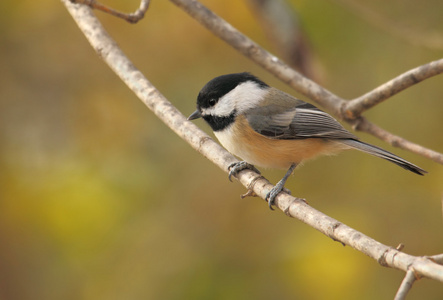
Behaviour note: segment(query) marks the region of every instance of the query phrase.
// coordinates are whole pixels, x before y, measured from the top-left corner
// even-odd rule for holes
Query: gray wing
[[[310,104],[294,98],[292,96],[285,94],[286,97],[290,97],[293,99],[286,99],[282,105],[268,104],[248,110],[246,113],[246,118],[253,129],[257,132],[267,137],[277,139],[297,139],[316,138],[339,139],[359,139],[345,129],[341,124],[328,114],[322,111],[316,107]]]

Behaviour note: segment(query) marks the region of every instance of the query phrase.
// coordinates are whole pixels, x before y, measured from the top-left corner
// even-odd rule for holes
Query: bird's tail
[[[389,161],[405,169],[417,174],[422,175],[426,174],[428,172],[421,168],[393,154],[385,150],[375,146],[362,142],[358,140],[348,139],[345,139],[338,141],[344,144],[353,148],[367,153],[384,159]]]

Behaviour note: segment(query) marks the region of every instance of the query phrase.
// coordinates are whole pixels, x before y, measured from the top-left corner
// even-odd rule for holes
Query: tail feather
[[[428,172],[419,167],[383,149],[376,146],[365,143],[358,140],[350,139],[344,139],[338,141],[342,143],[353,148],[367,153],[384,159],[389,161],[403,168],[419,175],[423,175]]]

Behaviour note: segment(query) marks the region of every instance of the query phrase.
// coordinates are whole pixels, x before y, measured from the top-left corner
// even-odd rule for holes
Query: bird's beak
[[[192,120],[197,119],[202,117],[202,116],[199,110],[197,110],[191,114],[187,119],[188,120]]]

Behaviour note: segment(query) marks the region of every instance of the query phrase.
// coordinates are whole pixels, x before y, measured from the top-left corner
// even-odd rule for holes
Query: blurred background
[[[270,211],[264,201],[257,198],[239,199],[245,190],[238,182],[230,183],[226,174],[192,149],[155,117],[95,54],[60,1],[0,1],[0,299],[358,299],[392,299],[403,277],[402,272],[382,267],[361,253],[335,242],[300,222],[287,217],[279,211]],[[279,39],[283,32],[255,2],[204,0],[204,4],[271,52],[297,65],[306,74],[339,96],[351,99],[414,67],[441,58],[443,51],[443,2],[411,0],[393,1],[293,0],[286,3],[296,41],[292,57]],[[443,172],[441,165],[416,155],[390,146],[366,134],[357,133],[362,139],[391,151],[429,171],[425,177],[417,176],[385,161],[353,151],[312,161],[297,170],[286,186],[297,196],[306,198],[313,207],[387,245],[405,244],[404,252],[415,255],[431,255],[443,252],[442,194]],[[170,2],[153,0],[144,20],[135,26],[100,12],[95,13],[131,60],[159,90],[187,116],[194,111],[196,95],[206,82],[217,75],[248,70],[272,85],[305,99],[218,39]],[[412,87],[365,113],[369,119],[389,131],[437,151],[443,152],[443,78],[441,74]],[[443,284],[424,279],[415,284],[407,299],[443,299]],[[124,11],[134,11],[139,2],[114,0],[105,3]],[[280,170],[263,170],[264,175],[275,184],[285,172]],[[212,135],[203,120],[195,123]]]

